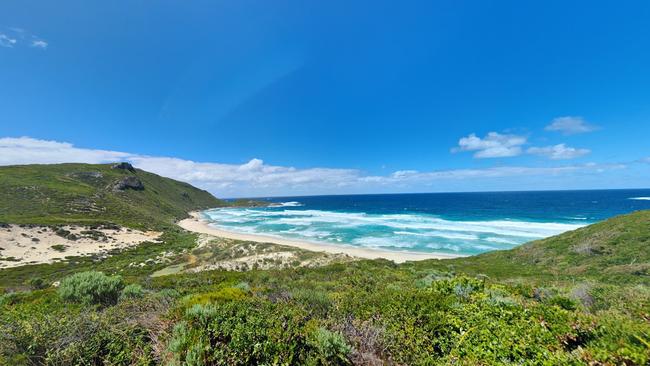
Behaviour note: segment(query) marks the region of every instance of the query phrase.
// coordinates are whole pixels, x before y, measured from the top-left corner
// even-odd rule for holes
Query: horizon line
[[[224,200],[255,199],[286,198],[315,197],[349,196],[370,196],[393,195],[408,195],[431,194],[461,194],[484,193],[519,193],[552,192],[573,192],[596,191],[607,191],[616,190],[620,191],[627,190],[650,190],[650,187],[641,188],[635,187],[629,187],[627,188],[596,188],[574,189],[559,189],[537,190],[509,190],[497,191],[493,190],[479,191],[450,191],[428,192],[404,192],[382,193],[359,193],[337,194],[325,194],[307,195],[285,196],[287,195],[278,196],[236,197],[218,198]]]

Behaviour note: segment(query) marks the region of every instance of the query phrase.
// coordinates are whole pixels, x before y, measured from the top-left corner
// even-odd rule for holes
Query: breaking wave
[[[282,203],[278,206],[270,208],[227,208],[204,211],[204,217],[220,228],[230,231],[277,236],[286,238],[334,244],[344,244],[362,247],[429,252],[445,252],[470,255],[492,250],[507,249],[529,241],[543,238],[585,226],[585,222],[575,223],[544,222],[509,220],[486,220],[482,221],[460,220],[453,220],[427,214],[377,214],[306,209],[295,209],[302,204],[293,201]]]
[[[650,197],[631,197],[627,199],[631,200],[635,200],[650,201]]]

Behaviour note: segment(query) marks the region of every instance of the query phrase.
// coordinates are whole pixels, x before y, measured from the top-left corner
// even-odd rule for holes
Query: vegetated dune
[[[29,225],[15,225],[3,224],[0,228],[0,268],[6,268],[32,264],[51,263],[57,261],[63,261],[67,257],[86,256],[91,255],[99,258],[106,257],[120,250],[135,246],[146,241],[157,241],[162,233],[153,231],[144,232],[139,230],[124,228],[116,225],[86,226],[62,226],[56,227]]]

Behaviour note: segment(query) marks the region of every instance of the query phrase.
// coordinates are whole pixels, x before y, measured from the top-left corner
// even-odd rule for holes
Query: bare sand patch
[[[129,248],[146,241],[156,241],[162,233],[156,232],[146,232],[119,227],[109,227],[91,228],[80,226],[62,226],[57,228],[45,226],[21,225],[7,225],[0,228],[0,268],[7,268],[20,266],[28,264],[51,263],[63,260],[69,256],[83,256],[100,254],[106,256],[112,250]]]

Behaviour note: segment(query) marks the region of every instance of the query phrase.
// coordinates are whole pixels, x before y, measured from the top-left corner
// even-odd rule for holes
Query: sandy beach
[[[332,245],[296,240],[253,234],[236,233],[219,229],[212,226],[200,217],[200,213],[196,212],[192,212],[190,218],[179,221],[178,225],[189,231],[206,234],[232,239],[277,244],[296,247],[307,250],[313,251],[333,253],[343,253],[354,257],[370,259],[383,258],[399,263],[407,261],[414,261],[428,259],[446,259],[460,257],[459,255],[448,254],[444,253],[431,253],[401,252],[357,247]]]

